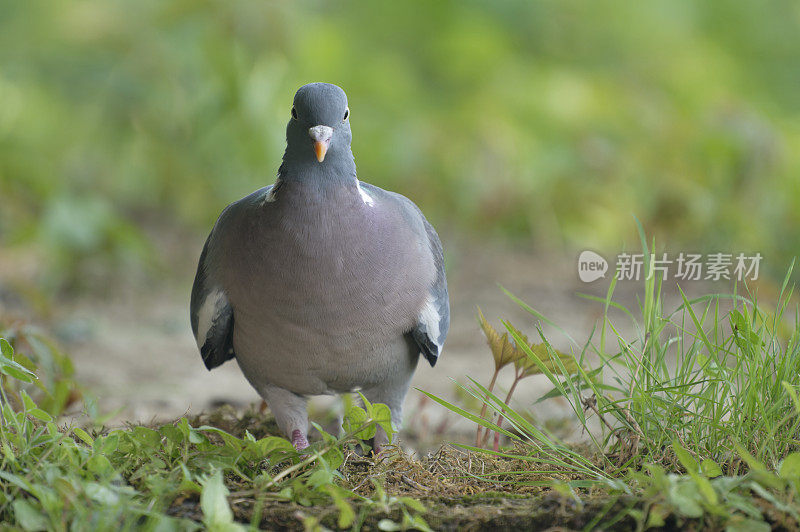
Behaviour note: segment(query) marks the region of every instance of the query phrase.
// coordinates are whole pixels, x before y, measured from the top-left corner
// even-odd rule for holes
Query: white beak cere
[[[319,163],[323,162],[333,133],[333,130],[330,126],[318,125],[313,127],[309,128],[309,135],[314,142],[314,151]]]
[[[329,142],[332,137],[333,132],[333,128],[326,126],[322,125],[318,125],[313,127],[309,128],[308,132],[310,137],[316,142]]]

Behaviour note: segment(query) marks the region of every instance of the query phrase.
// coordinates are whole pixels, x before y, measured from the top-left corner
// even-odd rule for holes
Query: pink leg
[[[291,442],[295,449],[300,450],[307,448],[309,444],[307,439],[308,423],[305,397],[293,393],[287,390],[274,386],[268,385],[259,390],[276,419],[278,426]]]
[[[389,438],[385,431],[381,427],[377,427],[376,433],[375,437],[371,440],[372,447],[372,451],[375,456],[378,456],[384,453],[387,444],[391,443]]]
[[[309,444],[306,437],[301,430],[295,429],[291,435],[291,442],[295,449],[299,451],[309,447]]]

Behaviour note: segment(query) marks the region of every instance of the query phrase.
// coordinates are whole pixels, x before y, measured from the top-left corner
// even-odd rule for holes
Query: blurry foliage
[[[0,321],[0,345],[6,358],[12,358],[10,352],[15,351],[13,359],[25,373],[39,373],[35,379],[23,379],[17,374],[0,375],[0,385],[16,407],[22,405],[25,394],[35,400],[40,408],[49,415],[56,416],[63,414],[67,408],[81,401],[82,394],[75,380],[73,366],[70,358],[60,351],[53,341],[32,326],[15,324],[8,326]]]
[[[629,218],[634,212],[651,233],[675,246],[773,254],[775,269],[800,243],[800,127],[800,7],[792,2],[722,1],[690,2],[653,1],[364,2],[185,0],[160,1],[86,0],[67,2],[0,2],[0,245],[40,241],[52,271],[96,256],[121,263],[146,262],[151,254],[137,227],[147,220],[176,223],[205,232],[226,203],[272,181],[283,151],[285,124],[294,90],[307,81],[331,81],[344,87],[350,97],[355,152],[361,178],[409,195],[440,225],[532,239],[538,246],[617,248],[622,240],[635,241]]]
[[[26,392],[33,383],[52,395],[58,395],[36,370],[39,362],[20,355],[4,337],[0,336],[0,520],[6,529],[31,531],[50,530],[138,530],[191,531],[200,529],[199,520],[211,531],[244,531],[287,520],[270,520],[268,503],[296,503],[302,508],[324,507],[328,516],[336,515],[337,528],[359,530],[372,513],[381,530],[431,530],[423,518],[427,506],[412,497],[387,495],[378,477],[372,478],[372,493],[356,492],[367,480],[352,489],[345,465],[354,434],[370,430],[377,423],[391,431],[391,421],[370,416],[388,412],[386,405],[364,403],[369,416],[361,417],[361,423],[341,439],[320,430],[321,440],[300,455],[285,438],[264,434],[258,438],[244,427],[239,437],[213,425],[193,426],[186,417],[155,427],[132,425],[112,430],[77,426],[74,417],[68,426],[60,427],[54,413]],[[293,515],[310,529],[320,530],[302,515]],[[100,418],[89,418],[89,424],[103,426]],[[263,417],[259,415],[261,428],[265,428]],[[239,523],[250,520],[250,528]],[[236,502],[248,501],[246,508]],[[398,515],[398,521],[389,518]]]

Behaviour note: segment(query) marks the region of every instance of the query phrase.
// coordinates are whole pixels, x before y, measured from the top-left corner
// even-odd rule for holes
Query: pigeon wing
[[[215,281],[209,262],[209,248],[214,245],[214,233],[213,229],[204,246],[199,262],[191,294],[190,313],[192,330],[205,365],[210,370],[235,357],[233,339],[234,316],[233,311],[223,290]]]
[[[436,277],[433,283],[429,288],[424,306],[420,311],[415,325],[409,333],[431,366],[435,365],[441,353],[449,327],[450,318],[449,299],[445,270],[442,245],[438,235],[433,227],[414,203],[406,197],[396,193],[383,190],[367,183],[361,182],[360,186],[370,195],[378,196],[390,201],[396,202],[402,210],[409,225],[418,235],[421,241],[428,243],[427,252],[431,253],[436,271]]]
[[[436,270],[436,278],[428,293],[428,297],[411,334],[423,354],[432,367],[434,366],[440,356],[449,327],[450,312],[449,307],[449,298],[445,273],[442,245],[436,232],[430,223],[423,217],[424,224]]]

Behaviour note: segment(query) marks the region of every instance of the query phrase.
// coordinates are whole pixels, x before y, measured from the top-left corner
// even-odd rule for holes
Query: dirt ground
[[[120,282],[110,283],[103,292],[76,296],[52,305],[43,327],[54,332],[73,359],[77,380],[93,393],[104,410],[122,409],[114,419],[146,422],[171,419],[186,413],[195,414],[221,404],[243,406],[259,400],[233,360],[212,372],[206,370],[198,354],[189,326],[188,303],[197,257],[202,246],[201,239],[172,238],[158,244],[168,270],[161,279],[151,280],[145,285]],[[608,284],[608,278],[589,284],[580,281],[577,274],[577,254],[540,255],[522,247],[444,237],[451,304],[451,327],[443,355],[434,369],[421,362],[411,386],[451,399],[456,398],[457,382],[467,382],[468,376],[486,384],[494,367],[492,359],[476,320],[476,308],[479,304],[487,318],[500,330],[499,318],[506,318],[534,339],[536,320],[503,294],[501,285],[556,323],[579,344],[584,344],[602,312],[601,304],[578,297],[579,292],[604,297]],[[421,441],[446,433],[450,437],[475,431],[469,422],[450,415],[412,388],[406,400],[406,430]],[[525,379],[514,396],[516,405],[530,410],[537,418],[570,417],[568,406],[558,399],[533,407],[531,403],[550,388],[542,375]],[[617,300],[635,308],[638,283],[619,283]],[[569,350],[572,346],[562,333],[547,325],[543,327],[549,339],[558,349]],[[338,406],[328,397],[311,402],[312,418]],[[510,371],[499,380],[501,390],[510,383]],[[6,264],[0,267],[7,279],[15,277]]]

